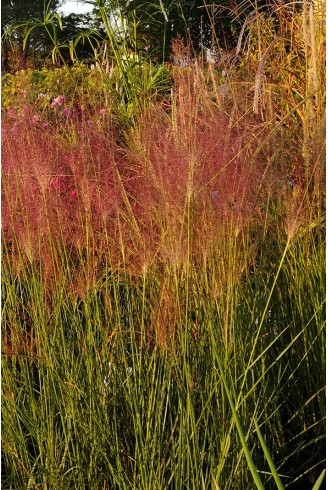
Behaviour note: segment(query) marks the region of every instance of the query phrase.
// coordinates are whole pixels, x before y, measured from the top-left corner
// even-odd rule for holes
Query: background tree
[[[2,71],[14,71],[18,69],[24,69],[27,65],[30,58],[35,63],[38,56],[47,52],[51,47],[51,41],[45,30],[40,27],[32,30],[30,34],[26,37],[29,27],[28,21],[37,21],[42,22],[46,14],[53,14],[62,4],[64,0],[49,0],[47,4],[42,0],[2,0],[1,5],[1,20],[2,48]]]
[[[143,0],[113,0],[105,0],[104,5],[112,12],[118,11],[126,20],[130,40],[133,40],[131,48],[141,52],[145,50],[157,59],[166,59],[170,56],[172,39],[179,37],[190,43],[194,52],[198,53],[202,48],[209,47],[219,40],[227,47],[231,47],[236,29],[233,19],[232,9],[229,0],[219,2],[218,0],[208,3],[203,0],[157,0],[153,1]]]
[[[195,55],[205,48],[221,48],[228,50],[236,46],[241,32],[246,32],[252,21],[262,14],[268,15],[279,24],[279,13],[282,7],[288,4],[291,11],[296,9],[297,2],[289,3],[285,0],[278,4],[278,0],[274,0],[268,4],[267,0],[215,0],[209,1],[201,0],[89,0],[89,3],[94,3],[95,7],[94,11],[96,15],[101,7],[105,8],[115,24],[117,18],[124,19],[124,41],[130,43],[130,49],[140,55],[146,54],[154,60],[162,61],[170,58],[172,39],[179,37],[187,43]]]
[[[103,24],[95,13],[79,14],[72,13],[62,17],[62,22],[61,29],[58,33],[58,43],[62,58],[67,64],[71,64],[74,60],[78,60],[86,62],[95,62],[95,50],[99,49],[100,44],[106,39],[106,35]]]

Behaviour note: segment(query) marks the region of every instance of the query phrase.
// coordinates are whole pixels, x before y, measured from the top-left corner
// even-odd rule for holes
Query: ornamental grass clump
[[[252,150],[266,133],[266,127],[236,114],[229,115],[225,107],[213,103],[213,97],[198,62],[186,68],[173,67],[174,86],[169,113],[166,106],[156,105],[147,112],[129,138],[130,149],[127,154],[130,161],[131,178],[128,182],[129,193],[138,205],[138,217],[143,235],[154,242],[153,247],[159,255],[177,265],[184,265],[192,256],[199,255],[205,256],[231,233],[231,226],[236,237],[241,237],[244,228],[251,224],[255,226],[262,218],[261,209],[265,208],[267,196],[276,189],[281,176],[270,169],[265,185],[265,192],[259,192],[260,177],[265,168],[260,158],[255,161],[250,158]]]
[[[2,174],[3,237],[2,272],[2,434],[3,462],[2,481],[4,488],[106,489],[244,489],[321,488],[325,473],[325,232],[321,158],[324,147],[319,125],[311,117],[310,81],[301,102],[275,98],[272,112],[263,107],[254,115],[254,90],[234,79],[222,81],[221,71],[188,58],[188,66],[171,66],[172,92],[139,108],[130,78],[126,79],[120,105],[131,95],[133,118],[117,119],[103,101],[73,113],[61,113],[65,107],[74,110],[67,93],[61,90],[49,101],[44,113],[33,106],[10,108],[3,117]],[[132,114],[127,103],[125,115]]]
[[[2,149],[3,169],[2,194],[3,237],[6,244],[10,245],[14,258],[19,249],[32,263],[41,260],[45,268],[49,268],[49,275],[54,265],[52,253],[61,254],[62,247],[77,251],[81,251],[91,244],[98,245],[101,254],[102,235],[110,235],[115,243],[116,223],[123,201],[117,179],[120,157],[115,144],[115,130],[110,133],[104,132],[95,124],[93,129],[91,120],[86,122],[77,120],[68,121],[65,128],[61,126],[54,130],[32,122],[30,111],[16,121],[3,116],[3,129],[4,135]],[[66,134],[75,130],[75,141],[68,140]]]
[[[180,267],[194,257],[205,259],[214,246],[231,234],[240,242],[243,228],[261,221],[266,200],[265,193],[269,193],[277,186],[278,178],[270,169],[264,191],[258,193],[258,185],[264,169],[260,159],[245,164],[257,142],[265,133],[266,127],[241,118],[237,113],[228,116],[225,107],[212,102],[212,94],[199,64],[195,62],[191,67],[173,69],[175,83],[169,105],[154,104],[139,120],[138,126],[127,131],[127,146],[122,140],[122,136],[111,123],[111,113],[103,108],[62,115],[62,107],[69,102],[62,94],[53,99],[50,108],[50,123],[32,106],[19,113],[14,111],[3,118],[3,204],[4,232],[7,242],[20,244],[29,260],[42,258],[53,249],[49,242],[80,251],[87,248],[97,248],[97,256],[101,257],[103,248],[110,247],[111,259],[118,263],[123,259],[130,267],[140,271],[149,263],[168,260]],[[15,142],[9,137],[15,133]]]

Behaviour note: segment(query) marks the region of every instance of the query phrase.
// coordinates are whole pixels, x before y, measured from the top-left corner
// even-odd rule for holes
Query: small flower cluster
[[[52,102],[50,106],[52,110],[58,107],[62,107],[62,115],[67,118],[72,116],[73,115],[73,111],[66,105],[66,97],[63,95],[58,95]]]
[[[61,95],[60,95],[56,97],[51,104],[51,107],[52,109],[58,106],[62,106],[66,101],[66,100],[65,96]]]

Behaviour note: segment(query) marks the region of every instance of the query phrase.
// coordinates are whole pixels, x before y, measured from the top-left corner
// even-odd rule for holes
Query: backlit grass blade
[[[230,406],[237,429],[238,433],[244,452],[247,462],[249,468],[253,477],[255,483],[258,490],[265,490],[260,478],[259,474],[254,463],[249,449],[246,440],[243,429],[234,404],[225,376],[219,357],[216,352],[215,354],[216,360],[218,365],[220,376],[224,385],[225,390]]]
[[[269,451],[263,437],[257,422],[254,418],[254,422],[257,434],[267,461],[269,465],[273,477],[276,483],[277,487],[278,490],[284,490],[284,487],[278,473],[276,468]]]
[[[326,473],[326,469],[324,469],[318,478],[312,489],[313,490],[320,490],[322,482],[323,482]]]

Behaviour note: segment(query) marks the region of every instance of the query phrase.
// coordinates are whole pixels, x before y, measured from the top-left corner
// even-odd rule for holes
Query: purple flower
[[[51,104],[51,108],[55,108],[56,106],[60,106],[64,104],[66,100],[65,96],[61,95],[60,95],[56,97]]]
[[[211,198],[213,203],[218,204],[219,192],[220,191],[215,190],[211,192]]]
[[[35,123],[39,122],[41,119],[40,115],[38,114],[34,114],[32,118],[32,122]]]
[[[72,113],[70,109],[71,108],[69,108],[66,106],[65,106],[62,111],[62,115],[65,117],[69,117]]]

